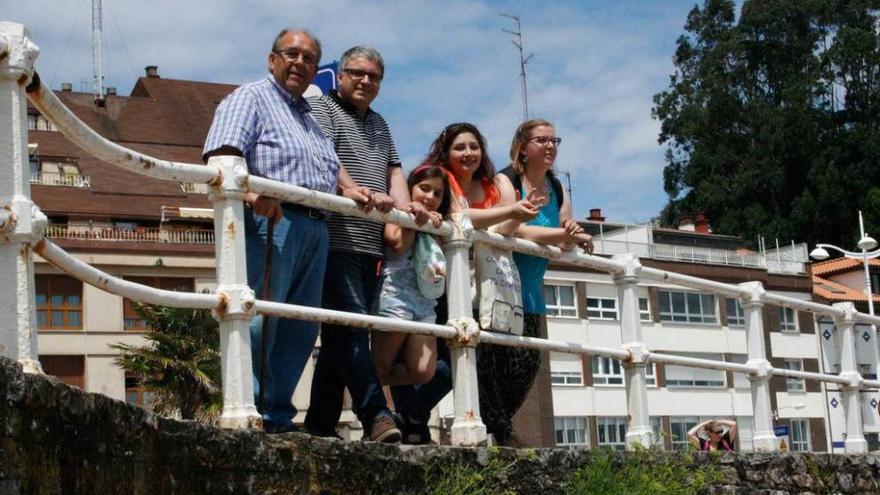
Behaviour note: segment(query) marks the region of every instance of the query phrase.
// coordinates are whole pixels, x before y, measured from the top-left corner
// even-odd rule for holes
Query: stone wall
[[[481,486],[494,488],[488,492],[565,494],[571,474],[597,455],[591,451],[458,449],[446,447],[402,447],[321,439],[298,433],[270,436],[254,431],[233,431],[162,418],[98,394],[88,394],[44,376],[25,375],[15,363],[0,357],[0,493],[81,494],[144,493],[216,494],[231,493],[422,493],[435,490],[456,473],[484,473]],[[686,459],[695,468],[711,466],[718,478],[704,493],[879,493],[880,459],[872,456],[852,457],[829,455],[694,455]],[[614,463],[656,463],[661,466],[683,455],[652,451],[637,456],[615,453]]]

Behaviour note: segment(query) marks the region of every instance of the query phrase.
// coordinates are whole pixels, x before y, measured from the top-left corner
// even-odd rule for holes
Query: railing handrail
[[[220,423],[235,427],[252,426],[258,417],[252,401],[248,323],[255,313],[371,327],[382,330],[434,335],[453,340],[453,368],[458,367],[455,394],[456,419],[452,437],[462,444],[473,445],[486,438],[478,412],[474,346],[480,342],[616,358],[623,361],[631,430],[627,433],[627,443],[647,445],[649,434],[644,365],[654,362],[746,373],[750,377],[755,421],[754,440],[757,450],[774,450],[770,416],[769,376],[784,376],[842,384],[847,426],[847,451],[861,452],[867,449],[862,430],[858,391],[864,388],[880,386],[878,380],[867,380],[856,371],[854,322],[878,324],[880,318],[855,311],[852,302],[834,307],[765,292],[758,282],[734,285],[642,266],[636,256],[621,255],[608,259],[471,229],[467,218],[444,222],[439,228],[415,224],[412,216],[396,209],[388,213],[364,212],[354,201],[249,175],[242,158],[216,157],[208,166],[161,160],[118,145],[97,134],[65,107],[49,88],[40,83],[27,95],[38,110],[74,143],[101,160],[137,173],[165,180],[212,185],[210,197],[214,204],[217,242],[217,291],[214,295],[161,290],[114,277],[74,258],[42,235],[40,213],[30,201],[14,203],[9,213],[0,212],[0,229],[7,229],[21,218],[28,222],[14,238],[19,245],[30,245],[49,262],[74,277],[109,292],[145,303],[214,310],[221,320],[224,408]],[[245,190],[338,213],[374,219],[444,236],[449,254],[450,287],[456,283],[456,292],[450,289],[450,322],[446,325],[420,323],[256,300],[252,291],[244,284],[243,239],[241,200]],[[604,271],[612,275],[621,295],[621,349],[481,332],[470,317],[465,278],[469,279],[466,252],[472,242],[480,242],[562,262]],[[651,352],[642,341],[636,285],[642,279],[691,288],[741,299],[746,314],[748,362],[744,364]],[[773,368],[766,359],[761,311],[764,303],[779,304],[832,317],[842,334],[840,375]],[[4,75],[0,83],[17,91],[0,92],[1,97],[21,100],[0,100],[4,109],[21,106],[23,85],[31,77],[33,54],[15,52],[6,59],[22,62],[10,70],[26,77]],[[33,289],[29,290],[32,299],[19,309],[20,338],[31,339],[26,344],[18,343],[28,361],[37,358],[36,338],[33,332]],[[2,23],[2,29],[10,29],[17,42],[5,44],[6,38],[0,35],[0,52],[34,49],[21,25]],[[33,272],[28,270],[30,250],[12,246],[26,262],[16,265],[17,287],[33,283]],[[19,158],[28,156],[20,147],[22,140],[5,138],[3,152]],[[27,180],[21,170],[27,166],[25,159],[10,161],[19,180]],[[21,113],[9,112],[12,118],[20,118]]]

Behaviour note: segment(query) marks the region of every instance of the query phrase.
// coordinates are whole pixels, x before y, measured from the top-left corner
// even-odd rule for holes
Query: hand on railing
[[[592,254],[594,250],[594,246],[591,235],[587,234],[577,221],[570,219],[566,219],[562,225],[565,237],[560,245],[561,249],[568,251],[572,250],[576,246],[580,247],[586,254]]]
[[[281,207],[277,199],[266,196],[248,192],[245,196],[245,204],[251,207],[256,215],[258,215],[273,219],[276,224],[281,219],[282,213]]]
[[[369,193],[369,201],[364,206],[366,212],[373,208],[383,213],[387,213],[394,209],[396,205],[395,200],[387,194],[379,192],[371,191]]]
[[[437,212],[429,212],[423,204],[417,201],[412,201],[400,206],[398,209],[412,215],[416,224],[419,225],[423,225],[429,221],[435,227],[439,227],[442,223],[443,219],[442,215]]]

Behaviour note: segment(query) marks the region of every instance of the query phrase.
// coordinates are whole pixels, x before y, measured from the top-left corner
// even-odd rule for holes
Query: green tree
[[[133,303],[134,309],[146,322],[151,331],[144,336],[150,343],[140,347],[114,343],[111,347],[121,351],[115,362],[127,372],[139,378],[142,387],[154,396],[152,407],[158,414],[171,415],[179,414],[183,419],[197,419],[208,421],[215,417],[222,408],[221,377],[218,324],[207,310],[197,310],[145,305]]]
[[[707,213],[716,231],[754,240],[757,235],[810,242],[832,242],[848,246],[856,241],[855,209],[869,209],[875,202],[880,176],[878,129],[880,122],[880,53],[877,0],[802,0],[746,0],[737,19],[733,0],[706,0],[688,14],[684,34],[678,40],[669,87],[655,96],[652,115],[662,122],[659,142],[668,146],[663,186],[670,199],[660,216],[661,224],[674,224],[680,214]],[[880,226],[880,215],[870,215],[869,229]]]

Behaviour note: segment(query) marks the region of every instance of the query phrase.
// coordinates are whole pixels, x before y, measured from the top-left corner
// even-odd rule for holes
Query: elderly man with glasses
[[[268,57],[269,76],[259,81],[242,85],[224,99],[217,109],[203,149],[203,159],[218,155],[233,155],[245,157],[250,174],[326,193],[340,193],[369,207],[373,206],[370,191],[354,183],[341,166],[332,144],[312,117],[310,106],[302,96],[316,75],[322,47],[317,38],[305,30],[285,29],[276,36]],[[274,222],[273,255],[268,298],[273,301],[319,307],[329,242],[324,212],[296,204],[280,202],[274,198],[247,193],[245,219],[248,285],[263,299],[262,291],[269,222]],[[262,386],[264,397],[262,415],[265,430],[271,434],[296,430],[291,419],[297,414],[291,398],[316,341],[318,323],[271,317],[267,330],[267,367],[263,384],[259,384],[263,315],[251,320],[251,345],[256,403]]]
[[[366,46],[354,46],[341,56],[337,90],[323,96],[309,98],[316,119],[332,142],[341,161],[352,178],[383,198],[390,192],[389,207],[396,203],[405,211],[414,213],[418,222],[427,221],[427,213],[421,203],[411,203],[401,165],[388,125],[382,116],[369,107],[378,95],[384,74],[384,60],[376,49]],[[369,330],[335,325],[322,325],[321,347],[312,384],[310,405],[304,427],[311,433],[323,436],[337,436],[335,431],[342,409],[343,388],[347,387],[353,401],[353,409],[364,428],[364,438],[375,441],[398,442],[402,437],[388,408],[374,365],[369,346]],[[324,307],[331,309],[367,314],[373,305],[379,264],[382,260],[384,224],[334,213],[329,219],[330,253],[324,287]]]

